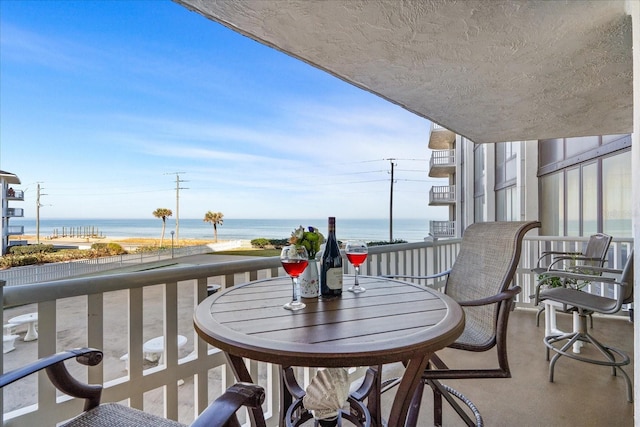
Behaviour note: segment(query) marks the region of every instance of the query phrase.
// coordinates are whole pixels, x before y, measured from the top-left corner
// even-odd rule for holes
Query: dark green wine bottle
[[[321,275],[320,279],[321,289],[321,298],[332,298],[342,296],[343,277],[342,258],[335,232],[335,217],[329,217],[328,222],[328,235],[321,261]]]

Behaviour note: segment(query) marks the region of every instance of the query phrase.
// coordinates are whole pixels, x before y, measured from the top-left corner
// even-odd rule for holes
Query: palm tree
[[[214,237],[216,243],[218,241],[217,234],[217,226],[223,224],[223,217],[224,215],[220,212],[216,212],[208,211],[205,215],[204,219],[203,220],[204,222],[208,222],[212,224],[214,229]]]
[[[159,218],[161,218],[163,222],[160,246],[162,247],[165,233],[166,223],[166,218],[170,216],[172,216],[172,212],[170,209],[164,208],[157,208],[153,213],[154,217]]]

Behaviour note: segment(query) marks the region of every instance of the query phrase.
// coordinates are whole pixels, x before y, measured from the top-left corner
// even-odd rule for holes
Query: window
[[[631,152],[629,148],[609,155],[590,160],[540,177],[540,201],[539,208],[543,235],[588,236],[597,232],[603,232],[616,237],[631,237],[631,202]]]
[[[486,220],[485,215],[485,171],[484,164],[485,166],[484,152],[485,148],[483,144],[476,144],[474,148],[474,222],[483,222]]]
[[[632,200],[631,157],[631,153],[627,152],[620,155],[612,156],[602,159],[603,197],[602,206],[603,232],[614,236],[631,237]]]
[[[519,219],[520,214],[518,193],[516,186],[512,186],[496,191],[496,219],[499,221],[515,221]]]
[[[556,173],[542,177],[540,181],[541,185],[540,191],[542,196],[540,206],[540,218],[542,226],[541,235],[560,236],[565,236],[564,222],[564,173]]]

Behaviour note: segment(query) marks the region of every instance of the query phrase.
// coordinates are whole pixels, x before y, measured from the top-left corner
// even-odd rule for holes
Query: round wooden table
[[[372,366],[402,361],[407,365],[388,417],[390,427],[402,426],[413,394],[430,357],[436,351],[454,342],[464,329],[464,315],[460,306],[449,297],[431,289],[387,278],[360,276],[360,283],[368,290],[360,295],[344,290],[342,297],[330,300],[304,299],[307,308],[294,312],[283,309],[282,305],[291,299],[292,285],[289,276],[247,283],[208,297],[197,307],[194,317],[194,325],[199,336],[209,343],[225,352],[239,381],[253,382],[242,360],[242,357],[286,366],[339,367]],[[345,276],[345,289],[354,278]],[[264,421],[253,419],[254,425],[264,425]]]

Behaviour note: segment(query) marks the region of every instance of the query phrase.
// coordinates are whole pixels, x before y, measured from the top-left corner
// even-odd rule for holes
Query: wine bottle
[[[342,259],[335,232],[335,217],[329,217],[328,222],[328,235],[321,261],[321,297],[328,298],[339,297],[342,293],[343,278]]]

